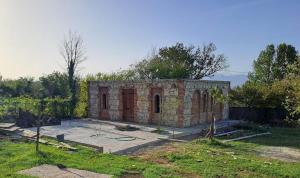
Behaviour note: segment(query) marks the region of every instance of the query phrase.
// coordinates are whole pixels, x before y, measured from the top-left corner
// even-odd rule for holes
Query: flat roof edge
[[[121,82],[128,83],[138,83],[147,82],[147,83],[151,82],[170,81],[175,81],[173,82],[177,81],[192,82],[201,82],[218,83],[226,83],[230,84],[230,81],[214,80],[203,80],[187,79],[153,79],[155,80],[150,81],[152,80],[108,80],[110,81],[104,80],[91,80],[87,82],[98,83],[117,83]]]

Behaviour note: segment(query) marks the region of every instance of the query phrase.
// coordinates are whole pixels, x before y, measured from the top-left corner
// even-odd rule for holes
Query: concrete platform
[[[204,129],[208,128],[209,124],[205,124],[193,127],[187,128],[183,128],[161,127],[163,134],[155,133],[153,131],[157,130],[158,126],[152,125],[143,125],[132,123],[116,122],[110,121],[106,121],[91,119],[78,119],[74,120],[66,120],[61,122],[61,125],[51,126],[46,126],[41,128],[41,134],[46,136],[55,137],[59,134],[65,134],[65,140],[68,140],[91,145],[103,147],[105,153],[118,153],[120,154],[127,153],[133,150],[141,147],[150,145],[168,139],[172,139],[195,134],[200,133]],[[239,123],[239,121],[231,120],[226,120],[215,123],[217,128],[221,128],[226,127]],[[116,126],[124,126],[129,124],[135,127],[139,128],[139,130],[133,131],[121,131],[116,129]],[[27,130],[35,131],[37,128],[30,128]]]
[[[56,166],[50,165],[45,165],[47,164],[35,167],[34,167],[30,169],[24,170],[17,172],[20,174],[42,178],[109,178],[113,177],[112,175],[102,174],[97,173],[83,170],[69,168],[61,169]]]

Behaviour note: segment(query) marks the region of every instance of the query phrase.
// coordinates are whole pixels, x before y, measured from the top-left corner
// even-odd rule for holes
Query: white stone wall
[[[149,101],[149,92],[148,84],[146,83],[137,83],[135,86],[135,87],[137,90],[137,99],[138,97],[137,104],[137,121],[140,123],[148,123],[149,117],[149,113],[148,109],[149,109],[151,103]]]
[[[88,113],[89,117],[96,118],[98,117],[99,113],[98,107],[99,109],[98,103],[99,105],[98,96],[98,92],[99,92],[97,84],[94,82],[89,82],[88,97]]]

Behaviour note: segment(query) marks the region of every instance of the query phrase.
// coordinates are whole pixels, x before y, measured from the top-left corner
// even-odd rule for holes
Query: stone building
[[[230,82],[224,81],[192,80],[165,79],[167,80],[133,81],[89,81],[89,117],[103,120],[122,121],[153,124],[158,124],[175,127],[188,127],[208,122],[212,116],[212,112],[213,110],[217,120],[226,119],[228,118],[229,107],[227,103],[215,103],[209,91],[216,86],[223,94],[227,95],[230,88]]]

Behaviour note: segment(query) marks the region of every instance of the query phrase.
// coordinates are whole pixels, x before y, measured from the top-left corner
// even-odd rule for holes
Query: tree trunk
[[[39,144],[40,130],[40,118],[38,118],[37,127],[37,134],[36,138],[37,136],[36,141],[36,152],[39,152]]]
[[[213,112],[211,120],[210,131],[209,138],[212,139],[214,138],[215,128],[215,117]]]

